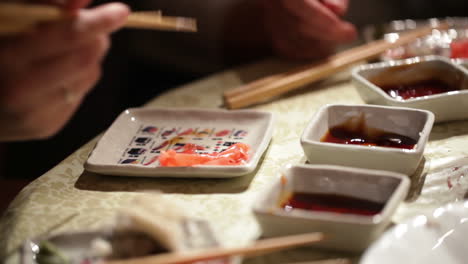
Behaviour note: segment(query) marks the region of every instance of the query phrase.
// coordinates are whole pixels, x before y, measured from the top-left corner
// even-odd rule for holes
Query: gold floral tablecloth
[[[161,190],[170,198],[186,204],[192,208],[191,214],[210,220],[220,240],[227,246],[242,245],[258,237],[260,230],[251,211],[251,206],[258,194],[266,189],[279,175],[280,169],[287,164],[303,163],[305,159],[299,142],[300,136],[308,121],[318,108],[328,103],[357,104],[363,103],[350,81],[348,72],[344,72],[327,80],[301,89],[272,102],[254,107],[256,109],[273,112],[276,118],[275,129],[272,141],[256,171],[246,176],[228,179],[186,179],[119,177],[99,175],[84,171],[83,166],[97,139],[86,144],[58,165],[23,189],[0,220],[0,257],[8,263],[18,263],[18,246],[27,238],[43,235],[103,226],[113,218],[116,209],[126,204],[135,197],[152,190]],[[416,215],[438,207],[446,203],[463,199],[468,183],[468,178],[461,174],[452,179],[450,175],[438,173],[455,160],[463,163],[468,154],[468,121],[435,124],[424,154],[425,162],[418,172],[412,176],[412,187],[408,200],[400,206],[393,219],[397,223]],[[277,72],[290,66],[274,60],[269,60],[236,69],[223,72],[172,90],[152,100],[144,107],[185,107],[222,108],[222,92],[269,73]],[[349,257],[356,260],[360,257],[336,253],[299,249],[246,260],[247,263],[289,263],[340,257]]]

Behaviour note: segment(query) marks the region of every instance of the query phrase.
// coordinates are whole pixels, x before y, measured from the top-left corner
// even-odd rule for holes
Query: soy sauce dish
[[[429,111],[406,108],[366,105],[342,105],[337,104],[324,106],[317,111],[305,129],[301,137],[301,144],[309,164],[326,164],[392,171],[409,175],[414,173],[422,160],[424,149],[434,122],[434,115]]]
[[[360,95],[366,103],[382,105],[406,107],[428,110],[434,113],[436,122],[468,119],[468,113],[468,71],[466,68],[453,62],[448,58],[437,56],[428,56],[424,57],[416,57],[408,59],[358,66],[352,70],[352,80]]]
[[[262,229],[262,236],[270,237],[318,231],[324,233],[326,239],[311,246],[336,250],[358,252],[363,250],[369,245],[381,234],[391,221],[392,216],[400,203],[406,196],[409,186],[409,179],[405,175],[392,172],[326,165],[297,165],[285,168],[281,177],[254,205],[253,209],[256,217]]]

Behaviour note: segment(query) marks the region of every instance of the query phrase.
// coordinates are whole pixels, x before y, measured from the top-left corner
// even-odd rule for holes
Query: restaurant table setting
[[[356,263],[463,263],[468,257],[465,239],[467,233],[468,203],[465,198],[468,187],[468,110],[468,71],[461,60],[451,60],[444,54],[393,59],[383,58],[384,62],[368,63],[364,60],[379,58],[387,50],[400,47],[427,35],[448,31],[453,24],[442,21],[435,25],[425,25],[398,35],[399,40],[380,40],[340,52],[325,61],[302,65],[271,59],[228,70],[173,89],[155,98],[142,107],[125,110],[108,129],[23,189],[16,197],[0,220],[0,257],[11,263],[34,264],[47,253],[65,263],[181,263],[195,260],[199,263],[312,263],[333,264]],[[153,248],[136,255],[137,248],[123,257],[117,254],[126,252],[115,243],[121,229],[140,232],[129,236],[132,245],[157,244],[167,251],[158,255]],[[306,244],[303,248],[282,250]]]

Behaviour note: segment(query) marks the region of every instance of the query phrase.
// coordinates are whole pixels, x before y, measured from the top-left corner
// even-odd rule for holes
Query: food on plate
[[[177,152],[172,149],[166,151],[162,151],[159,160],[160,166],[172,167],[183,166],[208,165],[225,165],[230,166],[243,164],[249,160],[249,153],[250,146],[243,143],[236,143],[225,150],[220,152],[208,153],[203,154],[196,152],[200,150],[198,145],[192,144],[186,144],[182,152]]]

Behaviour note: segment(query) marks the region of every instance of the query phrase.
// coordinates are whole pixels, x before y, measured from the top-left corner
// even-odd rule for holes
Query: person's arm
[[[231,47],[230,51],[236,51],[236,47],[243,48],[237,52],[248,51],[252,48],[258,50],[257,54],[263,50],[268,49],[281,56],[296,59],[314,59],[323,57],[333,52],[336,46],[353,40],[356,36],[356,31],[353,25],[341,19],[341,16],[345,14],[348,4],[348,0],[246,0],[239,2],[237,9],[233,9],[227,21],[230,25],[225,36]]]
[[[335,46],[351,40],[357,36],[353,25],[340,19],[347,9],[347,0],[206,0],[202,1],[184,0],[147,0],[132,4],[138,9],[161,9],[166,15],[187,16],[195,17],[199,23],[199,32],[193,34],[179,33],[133,32],[133,36],[130,42],[130,49],[141,59],[151,60],[167,67],[184,71],[205,72],[212,72],[233,64],[259,58],[275,53],[288,58],[305,59],[311,59],[325,56],[331,52]]]
[[[109,34],[118,28],[122,26],[129,11],[125,5],[119,4],[109,4],[86,10],[77,10],[88,4],[88,0],[70,0],[64,8],[69,11],[70,17],[67,21],[45,23],[39,26],[32,31],[23,34],[0,38],[0,141],[39,139],[49,137],[61,129],[75,111],[86,94],[94,85],[100,76],[100,67],[101,61],[109,46]]]

